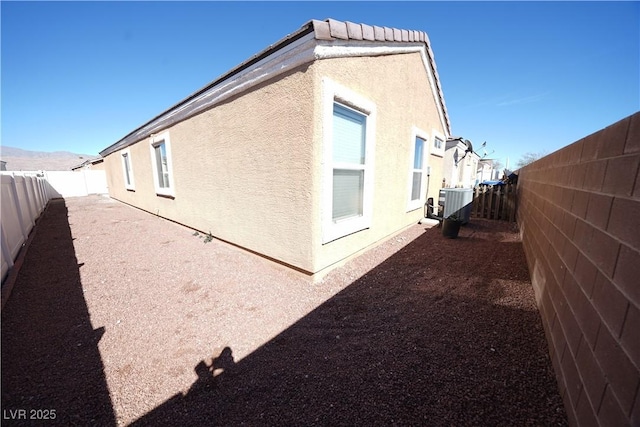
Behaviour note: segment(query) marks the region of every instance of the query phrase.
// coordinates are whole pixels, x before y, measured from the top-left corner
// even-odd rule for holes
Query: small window
[[[124,180],[125,184],[125,188],[128,190],[135,190],[134,182],[134,178],[133,174],[131,156],[130,152],[128,149],[121,153]]]
[[[443,149],[443,140],[436,136],[435,138],[434,136],[434,150],[438,150],[439,151]]]
[[[432,133],[433,135],[433,142],[431,152],[431,154],[443,157],[445,150],[445,137],[439,132],[434,129]]]
[[[174,190],[169,136],[168,132],[155,137],[151,141],[151,151],[155,190],[158,195],[174,196]]]

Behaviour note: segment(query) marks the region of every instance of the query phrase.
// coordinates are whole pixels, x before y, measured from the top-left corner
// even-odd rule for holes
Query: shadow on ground
[[[198,378],[187,394],[178,394],[136,421],[133,425],[427,425],[566,425],[567,421],[549,358],[543,330],[533,296],[521,243],[492,238],[482,224],[464,227],[458,240],[443,239],[438,228],[427,230],[423,235],[250,355],[235,364],[231,348],[227,348],[216,358],[201,361],[195,368]]]
[[[76,258],[64,199],[52,200],[37,227],[37,233],[31,244],[11,295],[2,312],[2,425],[91,425],[116,426],[115,418],[97,344],[104,332],[104,328],[93,329],[84,297]]]

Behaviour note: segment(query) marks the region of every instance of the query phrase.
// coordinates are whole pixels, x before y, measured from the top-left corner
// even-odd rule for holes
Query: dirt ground
[[[216,240],[208,242],[194,231],[102,196],[52,201],[39,224],[12,293],[2,312],[2,393],[3,425],[314,425],[535,426],[568,425],[555,380],[518,233],[513,224],[474,219],[462,228],[459,239],[443,239],[440,229],[415,225],[332,272],[316,285],[277,265]]]

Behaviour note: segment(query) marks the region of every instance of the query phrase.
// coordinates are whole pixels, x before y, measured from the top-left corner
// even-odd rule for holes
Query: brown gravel
[[[321,283],[313,284],[281,267],[215,240],[209,243],[189,229],[101,196],[53,201],[42,218],[9,301],[2,312],[2,393],[3,425],[40,425],[43,421],[15,420],[24,408],[26,418],[56,414],[46,425],[424,425],[428,426],[461,425],[567,425],[517,231],[510,224],[473,219],[455,240],[442,238],[439,229],[415,225],[329,274]]]

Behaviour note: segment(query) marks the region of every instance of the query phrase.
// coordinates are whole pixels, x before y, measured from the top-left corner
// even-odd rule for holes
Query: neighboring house
[[[444,160],[444,187],[451,188],[473,188],[476,184],[476,175],[480,158],[474,151],[470,142],[461,138],[456,139],[450,139],[446,141]]]
[[[497,180],[501,178],[500,174],[500,170],[495,167],[498,166],[498,161],[494,159],[482,159],[478,162],[477,177],[477,182],[481,183],[485,181]]]
[[[96,158],[86,160],[80,164],[75,166],[70,169],[74,171],[87,170],[105,170],[104,164],[104,160],[101,156]]]
[[[100,153],[104,160],[111,197],[204,232],[315,277],[348,258],[422,219],[427,194],[437,197],[443,176],[444,142],[450,134],[449,120],[432,51],[426,33],[329,20],[312,21],[149,121]]]

